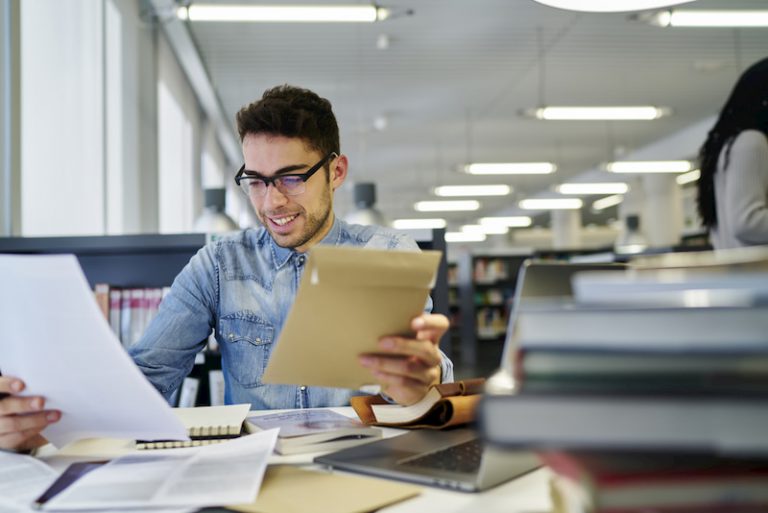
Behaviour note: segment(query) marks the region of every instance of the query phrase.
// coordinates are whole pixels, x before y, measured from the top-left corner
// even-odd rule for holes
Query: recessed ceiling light
[[[423,229],[446,228],[446,220],[441,218],[424,218],[422,219],[397,219],[393,221],[393,227],[397,229]]]
[[[476,224],[474,225],[463,225],[461,228],[461,232],[468,233],[498,234],[506,234],[509,230],[508,226],[497,225],[499,226],[489,225]]]
[[[466,185],[462,186],[439,186],[434,189],[435,195],[445,197],[468,196],[502,196],[510,194],[512,188],[507,185]]]
[[[480,209],[480,203],[475,200],[457,200],[455,201],[421,201],[416,203],[414,207],[417,211],[426,212],[453,211],[474,211]]]
[[[549,174],[555,172],[556,168],[555,164],[548,162],[510,162],[506,163],[472,163],[464,166],[464,172],[475,175],[494,175],[517,174]]]
[[[686,160],[679,160],[675,161],[623,161],[611,162],[606,165],[606,169],[611,172],[618,173],[680,173],[690,171],[692,167],[691,163]]]
[[[629,120],[654,120],[671,113],[670,109],[656,106],[550,106],[526,110],[522,113],[528,116],[543,120],[576,121]]]
[[[535,0],[538,2],[545,5],[562,9],[578,11],[595,12],[620,12],[653,9],[678,4],[690,2],[694,0]]]
[[[695,169],[689,172],[681,174],[675,177],[676,181],[679,185],[683,185],[697,181],[700,177],[700,169]]]
[[[566,183],[556,186],[556,191],[562,194],[582,194],[586,195],[595,194],[625,194],[628,190],[628,184],[621,182],[617,182],[613,183]]]
[[[496,225],[508,227],[529,227],[532,223],[532,219],[528,216],[501,216],[497,217],[484,217],[479,219],[479,223],[482,225],[496,226]]]
[[[605,197],[597,200],[592,203],[592,210],[596,211],[600,211],[619,204],[623,201],[623,196],[618,194]]]
[[[374,5],[249,5],[199,4],[195,3],[187,7],[181,7],[177,9],[177,17],[190,21],[279,22],[374,22],[388,18],[389,11]]]
[[[683,10],[675,9],[640,15],[635,18],[662,27],[763,27],[768,26],[768,10]]]
[[[486,240],[486,235],[482,233],[454,232],[445,232],[445,238],[446,242],[451,242],[455,243],[460,242],[481,242]]]
[[[527,199],[520,201],[519,205],[521,209],[532,210],[549,210],[572,209],[578,209],[582,207],[582,200],[575,198],[555,198],[551,199]]]

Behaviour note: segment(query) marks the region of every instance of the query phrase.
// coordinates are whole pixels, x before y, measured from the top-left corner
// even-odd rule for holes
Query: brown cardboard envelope
[[[440,251],[397,251],[320,245],[314,247],[310,252],[295,301],[271,356],[263,378],[264,383],[309,385],[355,389],[374,383],[371,373],[358,363],[358,354],[376,351],[378,338],[386,335],[410,333],[410,321],[422,313],[430,290],[433,286],[441,255]]]
[[[254,503],[226,507],[228,509],[243,513],[363,513],[379,510],[383,507],[419,495],[421,489],[413,485],[366,477],[306,470],[284,465],[268,466],[258,497]]]

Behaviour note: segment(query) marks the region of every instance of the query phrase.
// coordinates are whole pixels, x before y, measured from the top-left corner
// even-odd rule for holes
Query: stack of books
[[[641,270],[577,275],[573,283],[574,299],[566,301],[549,301],[519,306],[516,328],[517,353],[515,359],[518,389],[514,395],[488,395],[479,415],[486,438],[507,446],[533,447],[555,474],[551,488],[560,511],[608,513],[650,511],[768,511],[768,273],[725,267],[714,270],[688,269]]]

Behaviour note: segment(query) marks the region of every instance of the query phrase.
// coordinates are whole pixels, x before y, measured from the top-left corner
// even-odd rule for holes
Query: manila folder
[[[263,377],[264,383],[295,384],[357,389],[375,383],[370,372],[358,363],[360,353],[376,353],[378,339],[386,335],[409,335],[411,320],[423,312],[429,292],[433,286],[441,255],[440,251],[394,251],[319,245],[310,251],[297,295]]]

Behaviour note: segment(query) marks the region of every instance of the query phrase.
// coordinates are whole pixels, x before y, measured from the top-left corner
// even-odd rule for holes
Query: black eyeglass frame
[[[244,178],[260,180],[265,184],[265,196],[270,184],[277,189],[277,182],[285,177],[292,177],[299,178],[305,183],[320,169],[334,156],[338,157],[338,155],[335,151],[331,151],[316,164],[311,167],[306,173],[288,173],[283,175],[279,175],[271,177],[267,177],[259,176],[254,173],[248,173],[245,169],[245,164],[243,164],[237,173],[234,179],[239,188],[241,186],[241,182]]]

